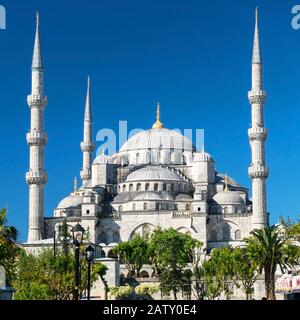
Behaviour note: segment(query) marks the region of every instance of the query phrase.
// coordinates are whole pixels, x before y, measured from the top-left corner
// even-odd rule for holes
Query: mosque
[[[101,247],[106,254],[109,249],[120,242],[129,240],[136,234],[145,234],[157,227],[166,228],[173,228],[181,232],[186,233],[203,242],[207,250],[223,246],[239,246],[253,229],[261,228],[268,224],[268,216],[266,202],[266,183],[269,173],[265,160],[265,143],[268,133],[264,125],[264,107],[266,96],[263,86],[263,67],[258,26],[258,11],[256,18],[252,63],[252,87],[248,94],[252,115],[252,124],[248,131],[252,158],[248,171],[252,180],[251,201],[248,189],[240,185],[232,178],[222,173],[217,172],[213,157],[203,149],[197,150],[190,140],[176,131],[167,129],[162,122],[160,107],[158,103],[156,120],[150,129],[141,132],[129,138],[116,154],[109,156],[103,153],[93,159],[94,146],[92,129],[93,125],[90,80],[88,84],[83,123],[83,139],[80,145],[82,151],[83,161],[80,173],[81,183],[78,189],[75,181],[73,193],[64,196],[56,206],[52,217],[44,217],[44,195],[47,176],[45,169],[45,148],[47,141],[47,135],[44,130],[44,113],[47,101],[44,91],[44,68],[40,44],[39,17],[38,15],[32,65],[32,91],[27,99],[31,115],[31,127],[26,136],[30,152],[29,171],[25,174],[29,189],[29,224],[27,246],[36,246],[41,247],[52,242],[55,230],[58,235],[60,225],[65,219],[70,226],[80,223],[88,232],[90,242]]]

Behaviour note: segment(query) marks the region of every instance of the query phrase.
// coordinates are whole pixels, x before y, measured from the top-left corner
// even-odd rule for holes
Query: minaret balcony
[[[269,175],[269,169],[266,167],[258,164],[254,164],[250,166],[248,170],[249,176],[252,178],[267,178]]]
[[[42,146],[46,144],[48,140],[48,137],[46,133],[42,132],[30,132],[26,134],[26,138],[27,142],[30,146]]]
[[[88,142],[82,141],[84,142],[80,142],[82,143],[80,144],[82,152],[93,152],[94,148],[95,148],[95,144],[92,142]]]
[[[262,105],[264,105],[265,102],[267,97],[266,92],[263,90],[260,90],[256,91],[249,91],[248,94],[248,98],[251,105],[257,104]]]
[[[267,139],[268,133],[268,129],[263,127],[257,127],[253,128],[250,128],[248,131],[248,133],[250,141],[258,140],[261,141],[265,141]]]
[[[47,97],[38,95],[29,95],[27,98],[27,102],[30,108],[43,108],[47,105],[48,101]]]
[[[30,171],[26,173],[26,181],[29,185],[33,184],[40,185],[44,185],[47,183],[48,177],[47,172],[43,171],[44,172],[36,172]]]

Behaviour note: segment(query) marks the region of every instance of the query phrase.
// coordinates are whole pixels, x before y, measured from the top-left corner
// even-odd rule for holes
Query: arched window
[[[120,192],[121,190],[121,186],[119,184],[118,189]]]
[[[155,183],[154,186],[154,191],[158,191],[158,183]]]
[[[139,191],[141,191],[141,184],[139,183],[138,182],[136,190]]]
[[[156,211],[157,210],[161,209],[160,208],[160,205],[157,201],[155,204]]]
[[[241,240],[241,231],[240,230],[236,230],[235,233],[235,240]]]
[[[239,213],[239,207],[237,205],[235,208],[235,213]]]
[[[161,152],[158,152],[157,155],[157,163],[160,163],[161,161]]]
[[[126,192],[126,185],[123,185],[123,192]]]
[[[147,164],[151,163],[151,155],[149,151],[146,153],[146,162]]]
[[[130,184],[129,187],[129,192],[132,192],[133,190],[133,184]]]
[[[150,184],[148,183],[146,183],[145,188],[146,191],[149,191],[150,187]]]
[[[146,211],[148,210],[148,203],[144,203],[143,206],[143,210]]]
[[[136,211],[136,204],[134,202],[132,206],[133,211]]]
[[[171,191],[174,191],[175,187],[174,189],[174,184],[171,184]]]
[[[223,240],[226,241],[230,240],[230,226],[228,224],[224,224],[223,229]]]
[[[190,204],[186,204],[186,210],[190,210]]]
[[[165,183],[163,183],[163,191],[166,191],[167,189],[167,184]]]
[[[118,211],[121,212],[122,212],[123,208],[123,206],[121,205],[118,207]]]
[[[116,259],[117,257],[117,256],[113,249],[109,250],[109,251],[107,255],[108,258],[112,258]]]
[[[140,277],[143,278],[149,278],[149,273],[147,271],[143,270],[140,272]]]
[[[136,164],[138,164],[140,159],[140,155],[138,152],[136,155]]]
[[[218,239],[218,235],[216,230],[212,230],[211,233],[211,241],[217,241]]]

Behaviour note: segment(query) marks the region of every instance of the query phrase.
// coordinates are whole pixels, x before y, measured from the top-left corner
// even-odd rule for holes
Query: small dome
[[[186,194],[180,194],[176,196],[176,201],[190,201],[194,199],[190,196]]]
[[[209,153],[202,151],[203,152],[195,153],[194,156],[193,162],[209,162],[213,161],[213,159],[211,155]]]
[[[94,164],[112,164],[113,162],[113,161],[111,157],[106,155],[107,154],[101,153],[103,154],[98,155],[95,159],[93,163]]]
[[[155,181],[159,180],[168,181],[175,181],[182,182],[181,178],[175,173],[167,169],[157,166],[147,166],[143,168],[135,171],[131,173],[127,176],[126,182],[137,181]]]
[[[68,208],[75,208],[79,206],[83,203],[83,200],[81,196],[77,195],[70,195],[65,198],[58,204],[57,208],[63,209]]]
[[[217,193],[213,198],[213,200],[219,204],[223,205],[240,204],[245,204],[244,200],[240,195],[239,193],[231,191],[224,191]]]
[[[133,201],[137,201],[154,200],[159,201],[163,200],[161,196],[159,194],[152,192],[145,192],[138,194],[133,200]]]

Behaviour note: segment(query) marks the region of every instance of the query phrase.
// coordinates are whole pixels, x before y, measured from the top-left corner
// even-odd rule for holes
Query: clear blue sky
[[[300,57],[300,32],[291,27],[291,8],[297,1],[275,0],[256,1],[212,0],[179,0],[149,1],[139,0],[49,1],[0,0],[7,10],[7,31],[0,30],[0,94],[1,108],[0,207],[8,207],[9,223],[18,226],[21,241],[27,237],[28,190],[24,177],[28,167],[28,150],[25,135],[29,128],[29,109],[26,103],[26,97],[30,92],[30,72],[35,26],[35,11],[39,10],[41,17],[41,35],[43,56],[46,69],[46,91],[49,101],[45,116],[45,124],[49,139],[46,149],[46,166],[49,176],[46,192],[46,215],[51,215],[59,200],[72,190],[73,179],[81,169],[82,157],[79,145],[82,138],[82,127],[87,75],[91,75],[94,122],[94,133],[104,127],[117,129],[119,120],[128,120],[130,129],[138,127],[147,129],[152,125],[157,99],[161,102],[163,121],[168,128],[205,128],[206,150],[214,156],[218,172],[227,172],[241,184],[251,188],[251,182],[246,171],[251,160],[247,132],[250,122],[250,108],[246,97],[251,83],[251,56],[254,22],[254,9],[257,4],[260,8],[260,24],[265,70],[265,87],[269,96],[265,111],[266,125],[270,130],[267,146],[267,160],[271,173],[268,183],[268,207],[273,224],[281,214],[296,218],[300,212],[299,194],[300,158],[299,128],[300,112],[300,86],[299,79]]]

